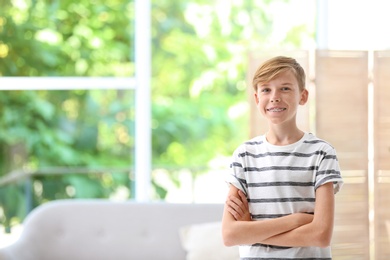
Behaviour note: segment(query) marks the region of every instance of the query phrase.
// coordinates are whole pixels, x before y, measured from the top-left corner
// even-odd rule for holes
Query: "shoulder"
[[[246,141],[241,144],[236,148],[235,153],[240,153],[253,150],[258,148],[264,145],[264,138],[262,134],[261,136],[257,136],[251,139]]]
[[[242,145],[247,145],[251,146],[256,145],[260,145],[264,143],[264,135],[259,135],[261,136],[257,136],[249,140],[245,141]]]
[[[313,148],[317,150],[331,151],[336,149],[327,141],[318,137],[311,133],[306,133],[305,138],[306,139],[302,142],[306,145],[305,146]]]

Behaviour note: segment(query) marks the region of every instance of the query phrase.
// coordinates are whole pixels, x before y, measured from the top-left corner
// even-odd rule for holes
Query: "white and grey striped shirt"
[[[240,145],[235,151],[232,158],[231,169],[227,181],[247,194],[252,219],[258,221],[275,218],[299,212],[314,213],[315,201],[315,190],[320,186],[329,182],[334,182],[334,193],[338,192],[343,183],[335,150],[330,144],[316,137],[310,133],[306,133],[298,142],[284,146],[276,146],[268,143],[264,135],[256,137]],[[331,248],[307,247],[279,247],[257,244],[240,246],[240,259],[331,259]]]

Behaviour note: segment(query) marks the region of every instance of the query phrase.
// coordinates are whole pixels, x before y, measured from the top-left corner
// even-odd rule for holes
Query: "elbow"
[[[235,231],[234,227],[230,226],[228,227],[222,227],[222,236],[223,244],[228,247],[234,246],[238,245],[237,237],[238,237]]]
[[[316,246],[323,248],[329,247],[331,245],[332,233],[333,232],[325,231],[321,231],[316,234],[316,238],[315,240],[316,242]]]
[[[227,247],[235,246],[236,245],[234,237],[235,237],[232,231],[230,230],[223,230],[222,232],[222,236],[223,244]]]
[[[322,239],[318,241],[317,244],[318,247],[325,248],[330,246],[330,240]]]
[[[227,247],[231,247],[236,245],[232,240],[226,239],[224,237],[223,242],[224,246]]]

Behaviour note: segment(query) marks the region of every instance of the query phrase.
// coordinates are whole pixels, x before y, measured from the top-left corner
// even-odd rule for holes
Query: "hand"
[[[249,210],[248,202],[246,197],[244,193],[240,190],[238,190],[237,195],[237,196],[233,195],[229,196],[228,197],[226,201],[227,211],[238,221],[251,221],[251,216]]]

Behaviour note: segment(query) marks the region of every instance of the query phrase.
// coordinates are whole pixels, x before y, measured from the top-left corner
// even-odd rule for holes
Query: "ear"
[[[259,102],[259,100],[258,95],[256,90],[255,92],[254,95],[255,102],[257,106]]]
[[[306,103],[308,99],[309,93],[307,89],[305,89],[300,93],[301,97],[299,103],[301,105],[307,104]]]

